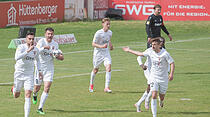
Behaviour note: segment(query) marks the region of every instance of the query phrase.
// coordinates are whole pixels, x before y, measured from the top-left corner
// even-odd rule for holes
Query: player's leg
[[[157,117],[157,96],[158,92],[156,91],[152,91],[152,97],[151,104],[151,108],[153,116],[153,117]]]
[[[162,82],[161,81],[160,86],[159,99],[159,106],[162,107],[163,107],[164,103],[164,98],[168,88],[168,80],[164,82]]]
[[[51,85],[53,81],[54,70],[49,68],[47,69],[49,70],[46,70],[43,77],[44,77],[43,82],[44,80],[44,91],[43,91],[40,99],[40,103],[37,111],[39,114],[46,114],[42,111],[44,110],[42,110],[47,98],[48,98],[48,96],[50,89]]]
[[[150,85],[152,93],[151,107],[152,112],[153,116],[153,117],[157,117],[157,96],[159,87],[158,83],[154,80],[153,80]]]
[[[14,83],[13,89],[12,89],[14,97],[17,98],[20,96],[20,92],[22,87],[23,87],[24,83],[24,82],[25,81],[21,80],[15,78]]]
[[[31,95],[32,91],[30,90],[25,90],[25,102],[24,107],[25,117],[29,117],[30,110],[31,104]]]
[[[111,92],[113,91],[111,90],[110,89],[111,74],[111,64],[108,64],[104,67],[106,67],[106,74],[105,87],[104,92],[112,93]]]
[[[150,98],[152,95],[152,93],[150,89],[150,84],[149,83],[147,89],[147,93],[148,93],[146,98],[145,99],[145,109],[149,110],[147,109],[149,109]]]
[[[24,83],[25,97],[25,102],[24,107],[25,117],[29,117],[30,110],[31,104],[31,94],[33,89],[34,83],[33,79],[33,75],[29,76],[31,77],[26,78],[26,79]]]
[[[95,77],[99,69],[100,64],[103,62],[103,57],[101,56],[93,56],[93,69],[90,76],[89,92],[93,92],[94,90],[93,91],[94,87],[94,83]]]
[[[32,98],[33,104],[36,104],[38,100],[37,98],[38,94],[39,89],[40,91],[42,80],[39,79],[39,73],[36,69],[35,72],[34,79],[34,83],[33,96],[33,100]],[[44,75],[44,74],[43,73],[43,75]]]
[[[91,73],[90,79],[89,92],[93,92],[94,84],[94,80],[97,73],[99,69],[100,68],[93,68],[92,72]]]
[[[45,103],[47,98],[48,98],[48,96],[52,82],[50,81],[44,81],[44,90],[41,96],[40,102],[37,112],[40,114],[45,114],[45,112],[43,112],[43,107]]]
[[[112,56],[108,55],[104,58],[104,65],[106,69],[106,75],[105,79],[106,77],[105,84],[104,92],[110,93],[113,91],[109,89],[111,88],[110,87],[111,75],[111,57]]]
[[[162,109],[164,103],[163,103],[165,95],[166,94],[160,94],[159,92],[159,105]]]
[[[140,107],[142,102],[144,101],[148,94],[146,90],[142,96],[135,105],[137,109],[137,112],[141,112],[141,111]]]

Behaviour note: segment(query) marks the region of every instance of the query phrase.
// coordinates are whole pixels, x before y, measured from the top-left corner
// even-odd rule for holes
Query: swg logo
[[[11,6],[7,13],[8,15],[8,22],[7,26],[19,25],[16,23],[16,16],[17,10],[16,12],[15,6],[14,8],[12,3]]]
[[[120,9],[124,12],[121,14],[125,15],[126,14],[126,10],[129,14],[129,15],[133,15],[134,13],[138,16],[140,13],[141,11],[143,15],[151,15],[153,13],[153,9],[154,5],[130,5],[116,4],[114,8],[116,9]]]

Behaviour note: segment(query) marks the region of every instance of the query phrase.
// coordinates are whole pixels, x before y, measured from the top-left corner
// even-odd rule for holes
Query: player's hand
[[[43,79],[43,75],[42,72],[39,72],[39,79],[42,80]]]
[[[49,51],[50,47],[51,46],[44,46],[44,49],[48,49]]]
[[[169,34],[168,36],[171,42],[173,40],[171,35]]]
[[[105,44],[100,47],[102,48],[107,48],[107,46],[109,45]]]
[[[28,52],[29,52],[34,49],[34,45],[32,44],[28,45],[30,46],[27,51]]]
[[[148,40],[148,43],[151,43],[151,38],[148,38],[147,42]]]
[[[123,47],[123,49],[122,47],[123,51],[128,52],[130,50],[129,47]]]
[[[147,65],[146,67],[143,63],[142,65],[140,65],[143,70],[146,70],[147,69]]]
[[[173,79],[173,75],[171,74],[169,74],[169,81],[172,81]]]

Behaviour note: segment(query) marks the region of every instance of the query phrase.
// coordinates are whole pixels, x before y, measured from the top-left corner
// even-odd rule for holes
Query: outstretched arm
[[[143,53],[141,52],[132,50],[128,47],[124,47],[123,50],[126,52],[128,52],[135,55],[139,56],[143,56]]]

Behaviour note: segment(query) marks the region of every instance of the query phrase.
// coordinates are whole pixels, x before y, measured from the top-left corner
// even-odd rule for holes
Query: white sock
[[[151,108],[153,116],[153,117],[157,117],[157,99],[152,99],[151,102]]]
[[[150,100],[151,95],[152,97],[152,91],[150,91],[147,96],[145,100],[145,102],[149,102]]]
[[[45,102],[48,96],[48,93],[45,93],[44,90],[41,96],[39,107],[38,109],[43,108]]]
[[[29,117],[30,110],[31,102],[31,98],[25,98],[24,110],[25,112],[25,117]]]
[[[105,84],[105,88],[108,88],[110,83],[111,77],[111,72],[106,72],[106,79]]]
[[[145,91],[141,98],[139,100],[136,104],[140,106],[143,101],[144,101],[148,94],[147,91]]]
[[[90,85],[93,85],[95,76],[96,74],[95,75],[93,71],[91,72]]]
[[[140,65],[144,64],[142,62],[142,56],[138,56],[137,59],[137,60],[139,64]]]

